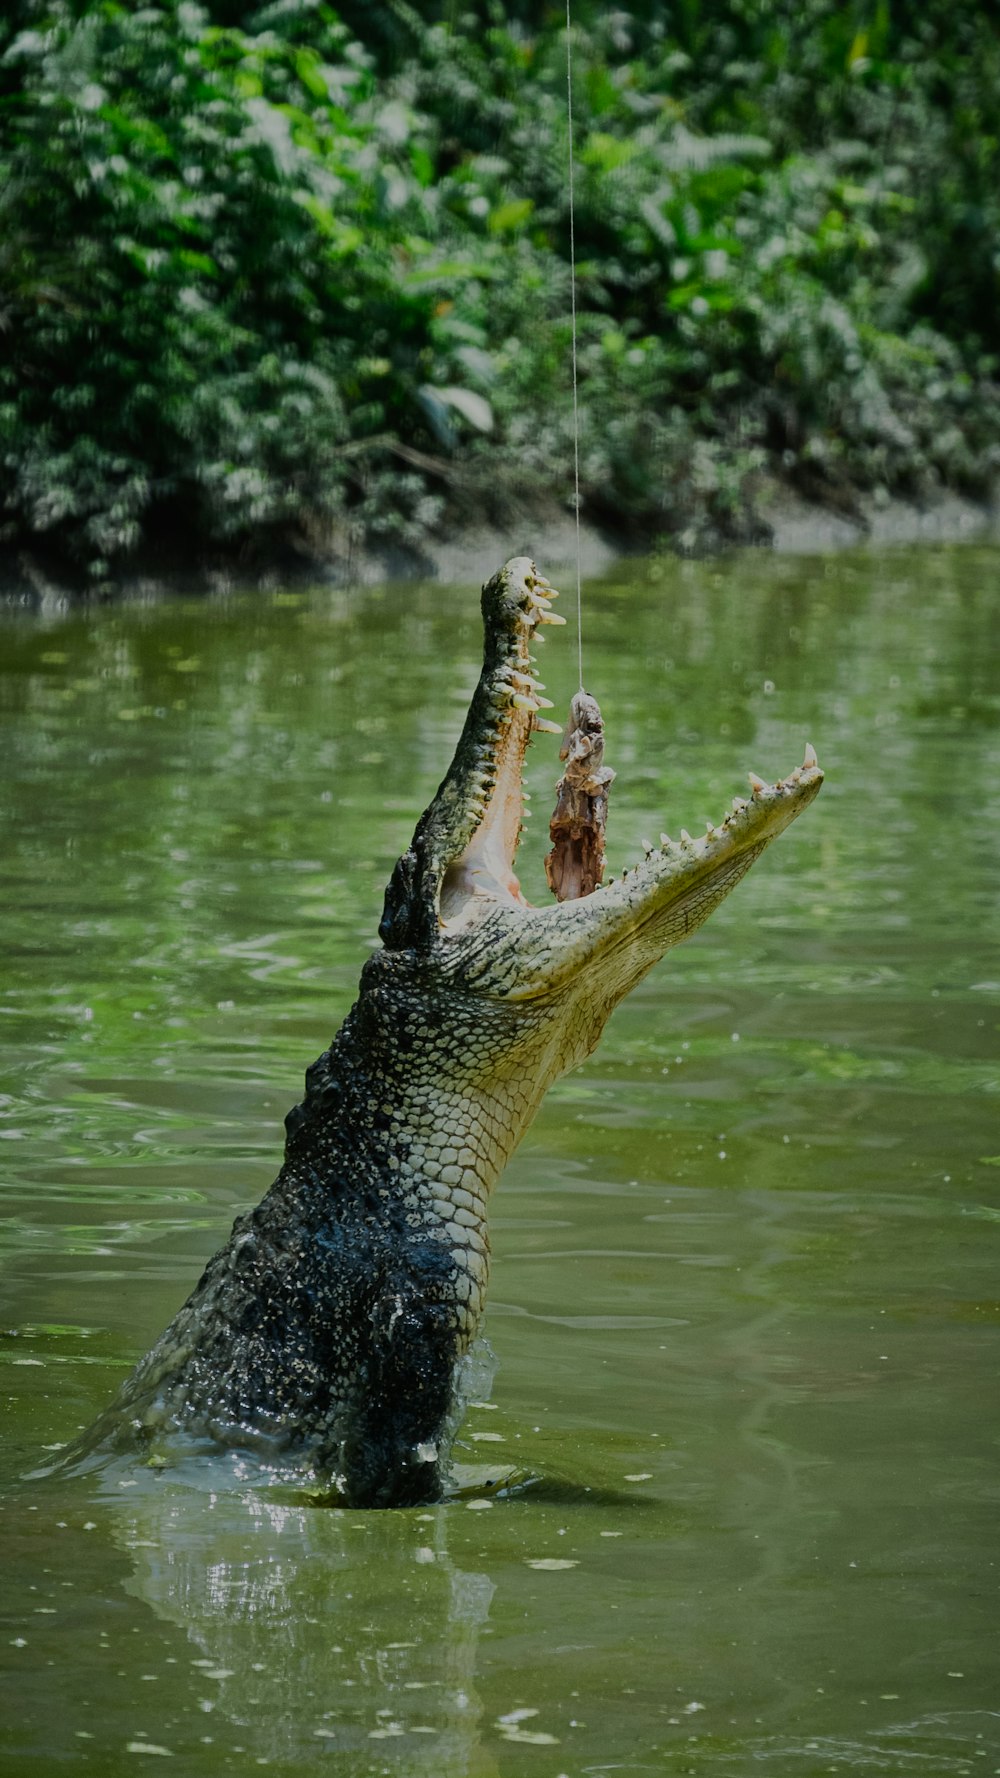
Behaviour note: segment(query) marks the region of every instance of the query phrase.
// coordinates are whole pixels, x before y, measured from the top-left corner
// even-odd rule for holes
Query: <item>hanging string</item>
[[[574,450],[574,498],[576,561],[576,601],[579,687],[583,691],[582,592],[580,514],[580,471],[577,336],[574,164],[572,76],[572,41],[571,0],[566,0],[566,49],[567,83],[569,229],[571,281],[571,341]]]

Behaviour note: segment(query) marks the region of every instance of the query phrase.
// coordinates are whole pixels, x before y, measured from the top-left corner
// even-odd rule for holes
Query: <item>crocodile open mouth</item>
[[[485,902],[527,907],[514,868],[524,815],[523,764],[534,731],[563,734],[562,727],[541,714],[552,706],[537,675],[530,647],[540,626],[566,623],[551,607],[558,593],[527,557],[509,562],[483,591],[485,641],[483,670],[452,770],[438,794],[459,796],[464,804],[457,845],[442,869],[438,915],[447,933],[463,925]],[[668,881],[671,900],[720,900],[758,854],[815,797],[823,780],[814,749],[807,743],[802,764],[776,783],[767,783],[755,773],[749,773],[750,797],[736,797],[727,812],[699,838],[682,829],[676,839],[662,833],[659,847],[647,846],[644,859],[618,876],[638,889],[646,876],[657,886],[659,907]],[[592,892],[605,895],[616,885],[613,877]]]
[[[473,706],[481,702],[485,719],[479,734],[473,778],[467,794],[467,809],[474,826],[468,842],[448,866],[441,888],[440,914],[446,924],[464,912],[469,901],[479,896],[525,906],[514,864],[524,818],[523,764],[533,732],[541,731],[561,736],[562,728],[541,713],[553,707],[536,672],[536,662],[529,649],[540,626],[565,624],[566,620],[552,610],[552,602],[559,594],[528,560],[521,559],[500,572],[508,576],[502,614],[508,621],[497,624],[492,635],[501,647],[490,650],[489,611],[484,593],[484,614],[487,623],[486,658]]]

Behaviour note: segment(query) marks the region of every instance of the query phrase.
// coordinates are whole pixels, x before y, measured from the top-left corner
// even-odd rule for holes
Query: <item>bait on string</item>
[[[552,848],[545,860],[546,881],[560,902],[590,894],[603,881],[608,796],[615,772],[603,764],[604,728],[598,701],[583,689],[582,595],[576,278],[572,36],[571,0],[566,0],[567,144],[571,310],[571,348],[573,415],[578,690],[571,701],[569,718],[559,754],[566,768],[556,787],[556,805],[549,827]]]

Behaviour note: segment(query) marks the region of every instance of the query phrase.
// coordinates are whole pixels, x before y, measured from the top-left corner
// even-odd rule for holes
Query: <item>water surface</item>
[[[133,1773],[167,1759],[192,1778],[264,1768],[298,1778],[576,1778],[600,1773],[725,1777],[1000,1772],[997,1668],[997,1427],[1000,946],[996,920],[1000,809],[1000,552],[969,547],[697,564],[630,562],[586,589],[588,678],[608,721],[614,865],[637,857],[643,839],[719,817],[749,770],[777,777],[814,741],[829,777],[821,796],[690,944],[674,952],[616,1014],[595,1057],[553,1091],[496,1193],[489,1337],[498,1365],[467,1414],[460,1459],[538,1478],[518,1495],[380,1515],[321,1509],[237,1459],[28,1483],[20,1478],[93,1416],[189,1291],[202,1263],[277,1171],[283,1114],[350,1003],[391,866],[443,772],[479,668],[476,597],[434,586],[179,599],[104,611],[0,614],[0,877],[4,956],[0,990],[0,1350],[4,1404],[0,1770],[16,1775]],[[543,900],[541,860],[558,744],[538,737],[529,769],[536,813],[520,861],[527,894]],[[559,708],[573,688],[573,645],[552,632],[543,672]]]

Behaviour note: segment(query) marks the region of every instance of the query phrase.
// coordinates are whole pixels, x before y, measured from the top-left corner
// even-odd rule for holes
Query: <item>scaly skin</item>
[[[633,870],[584,899],[536,910],[525,903],[512,870],[521,823],[521,766],[533,728],[548,727],[528,648],[538,625],[563,621],[550,610],[553,591],[528,559],[511,560],[483,589],[484,667],[452,765],[389,883],[380,930],[383,946],[365,963],[357,1002],[330,1047],[308,1071],[304,1101],[288,1116],[284,1165],[261,1205],[238,1221],[186,1304],[130,1379],[112,1413],[115,1425],[145,1436],[177,1426],[230,1446],[299,1452],[338,1483],[351,1505],[399,1505],[439,1498],[456,1371],[482,1317],[489,1268],[488,1209],[490,1191],[553,1081],[590,1054],[612,1009],[669,947],[697,928],[770,842],[816,794],[822,779],[810,748],[804,766],[774,787],[752,778],[753,793],[701,840],[666,841]]]

